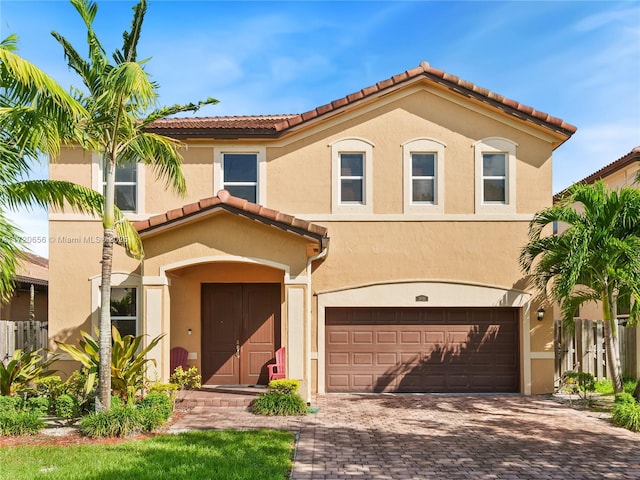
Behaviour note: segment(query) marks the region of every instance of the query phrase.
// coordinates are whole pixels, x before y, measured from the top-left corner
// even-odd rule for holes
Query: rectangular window
[[[111,324],[116,327],[122,336],[128,335],[137,336],[137,307],[136,288],[128,288],[114,287],[111,291]]]
[[[365,163],[364,153],[340,153],[340,202],[345,203],[364,204],[365,193],[364,190],[365,170],[364,161]]]
[[[125,163],[117,164],[115,174],[115,194],[114,198],[115,204],[119,209],[125,212],[135,212],[137,208],[137,164],[129,162]],[[103,167],[103,194],[105,193],[106,183],[106,169]]]
[[[435,189],[436,181],[436,153],[411,153],[411,175],[412,197],[412,203],[417,204],[431,204],[435,203],[436,193]]]
[[[258,194],[258,156],[254,153],[225,153],[223,156],[223,165],[222,169],[223,175],[223,188],[228,191],[231,195],[256,203]]]
[[[507,155],[503,153],[482,153],[482,174],[483,196],[483,202],[490,204],[505,204],[507,197]]]

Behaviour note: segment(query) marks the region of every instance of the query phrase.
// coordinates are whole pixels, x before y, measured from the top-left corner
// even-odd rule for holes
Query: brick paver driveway
[[[299,440],[292,479],[610,479],[640,479],[640,435],[613,426],[600,415],[571,408],[544,397],[507,395],[502,396],[404,395],[328,395],[318,398],[316,404],[321,407],[319,413],[299,418],[268,418],[255,416],[241,409],[215,409],[198,407],[174,426],[175,430],[190,428],[285,428],[299,432]]]

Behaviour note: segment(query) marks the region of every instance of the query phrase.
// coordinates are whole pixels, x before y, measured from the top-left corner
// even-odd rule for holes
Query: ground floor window
[[[127,335],[137,336],[137,293],[136,288],[130,288],[114,287],[111,291],[111,319],[112,325],[116,327],[122,336]]]

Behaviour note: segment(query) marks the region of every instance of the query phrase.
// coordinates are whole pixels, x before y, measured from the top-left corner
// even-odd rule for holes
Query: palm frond
[[[122,63],[136,61],[137,55],[137,46],[140,36],[143,22],[146,11],[146,0],[142,0],[133,7],[134,13],[130,32],[123,32],[123,47],[122,51],[116,50],[113,57],[117,64]]]
[[[156,121],[176,114],[188,112],[196,112],[205,105],[214,105],[220,102],[217,99],[209,97],[206,100],[183,105],[177,104],[166,107],[162,107],[148,114],[146,118],[141,123],[141,127],[144,128]]]
[[[18,266],[25,257],[23,252],[26,246],[22,240],[21,231],[0,212],[0,302],[4,303],[10,299],[15,289],[15,279]]]
[[[123,158],[124,161],[141,161],[146,164],[151,166],[155,173],[157,178],[163,180],[166,186],[172,188],[179,194],[184,195],[186,192],[186,182],[181,167],[182,160],[178,150],[182,144],[178,141],[158,134],[146,132],[141,132],[129,143],[128,148]]]

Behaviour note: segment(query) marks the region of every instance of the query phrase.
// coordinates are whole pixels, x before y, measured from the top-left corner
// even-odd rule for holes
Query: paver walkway
[[[545,397],[508,395],[501,396],[407,395],[328,395],[317,398],[314,404],[320,407],[319,413],[297,418],[255,416],[242,408],[221,408],[197,407],[172,426],[173,431],[209,428],[272,428],[292,430],[300,434],[292,479],[421,479],[640,479],[640,435],[613,426],[598,414],[573,409]]]

